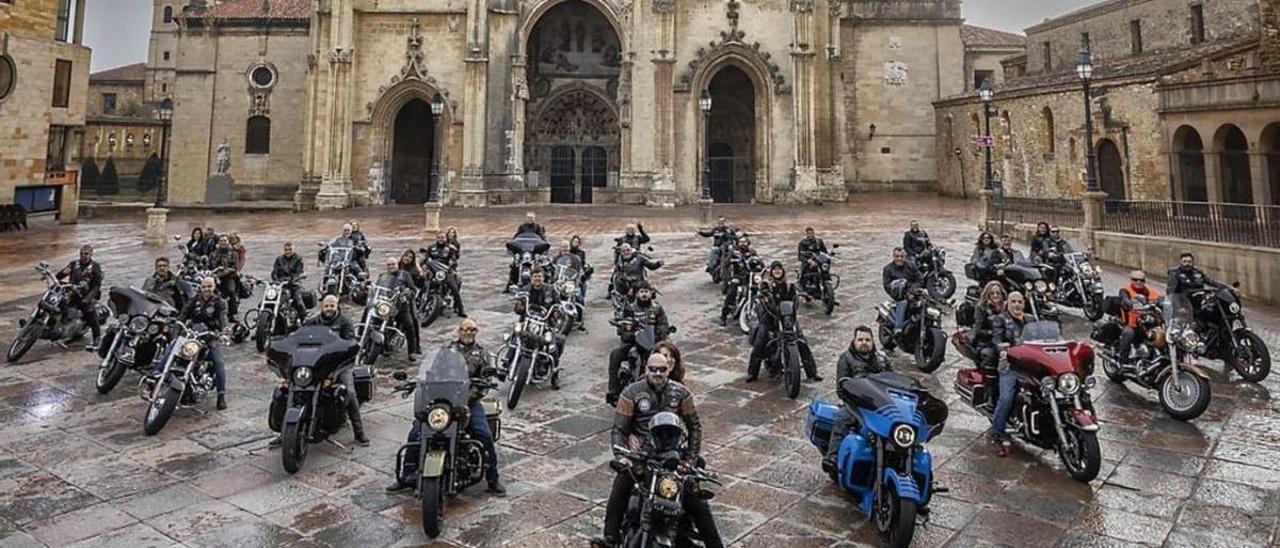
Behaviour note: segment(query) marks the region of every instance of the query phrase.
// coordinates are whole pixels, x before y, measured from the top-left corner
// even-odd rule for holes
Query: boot
[[[225,395],[226,394],[220,393],[217,396],[216,409],[220,411],[227,409],[227,405]]]
[[[399,493],[410,490],[414,487],[398,479],[384,489],[385,493],[392,494]]]
[[[495,479],[488,482],[488,485],[486,491],[500,497],[505,496],[507,492],[500,479]]]
[[[86,345],[85,350],[89,352],[96,352],[101,343],[101,337],[100,333],[93,333],[90,344]]]

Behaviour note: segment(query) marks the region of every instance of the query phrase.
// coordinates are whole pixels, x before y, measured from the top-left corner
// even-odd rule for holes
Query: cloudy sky
[[[145,61],[149,37],[151,0],[90,0],[87,4],[85,38],[86,43],[93,48],[92,70],[97,71],[118,66]],[[972,24],[1005,30],[1018,31],[1051,16],[1067,12],[1090,3],[1095,0],[964,0],[964,17]]]

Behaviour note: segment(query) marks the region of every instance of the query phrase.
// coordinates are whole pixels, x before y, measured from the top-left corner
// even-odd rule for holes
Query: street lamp
[[[704,89],[698,101],[704,120],[703,128],[704,132],[704,151],[702,191],[702,199],[708,201],[712,200],[710,181],[710,175],[711,173],[709,161],[710,148],[709,131],[709,116],[712,106],[712,97],[708,89]]]
[[[990,127],[991,111],[990,107],[994,94],[989,79],[984,79],[979,88],[979,96],[983,106],[984,121],[985,125],[983,146],[985,155],[985,189],[992,190],[993,175],[992,158],[992,150],[994,142],[992,140]]]
[[[433,147],[434,149],[432,158],[431,175],[432,184],[429,201],[433,203],[438,203],[440,192],[439,165],[439,158],[442,147],[440,146],[441,136],[441,117],[444,111],[445,103],[444,99],[438,91],[434,96],[431,102],[431,109],[433,114],[434,140]]]
[[[1080,51],[1076,68],[1076,72],[1083,85],[1083,91],[1085,111],[1086,149],[1086,188],[1088,192],[1095,192],[1099,191],[1096,169],[1096,163],[1093,142],[1093,126],[1091,112],[1091,90],[1090,85],[1093,72],[1091,53],[1087,50]]]
[[[161,154],[163,163],[155,201],[155,207],[162,207],[167,200],[167,191],[169,164],[170,129],[174,110],[174,104],[172,98],[165,98],[161,103],[158,111],[158,115],[163,124],[162,131]]]

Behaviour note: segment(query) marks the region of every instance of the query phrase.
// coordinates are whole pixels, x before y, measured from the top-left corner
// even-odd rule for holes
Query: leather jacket
[[[675,380],[667,380],[661,388],[654,388],[646,378],[626,386],[622,392],[618,402],[612,434],[612,445],[626,447],[630,436],[635,435],[643,441],[647,450],[653,446],[649,436],[649,422],[658,412],[669,411],[674,412],[681,416],[687,433],[685,455],[686,459],[696,457],[700,453],[703,434],[699,416],[694,405],[694,399],[688,388]]]

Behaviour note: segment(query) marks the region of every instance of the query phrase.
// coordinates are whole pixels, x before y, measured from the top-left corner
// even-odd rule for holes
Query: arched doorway
[[[532,27],[527,42],[529,95],[528,112],[535,113],[526,127],[525,146],[526,170],[542,174],[551,190],[551,201],[559,203],[593,203],[596,189],[608,187],[611,175],[619,171],[620,124],[615,100],[621,63],[619,39],[612,24],[599,9],[581,0],[567,0],[547,10]]]
[[[1097,156],[1099,182],[1101,190],[1107,194],[1109,200],[1126,200],[1126,194],[1122,159],[1117,146],[1111,139],[1105,138],[1099,141]]]
[[[1265,155],[1266,171],[1271,205],[1280,205],[1280,122],[1267,126],[1262,133],[1261,144],[1261,149]]]
[[[754,152],[756,148],[755,107],[755,89],[750,77],[736,65],[727,65],[720,69],[712,78],[708,87],[712,100],[712,106],[707,122],[708,161],[710,170],[709,179],[713,200],[717,202],[750,202],[755,196]]]
[[[1223,201],[1227,203],[1249,204],[1253,203],[1252,181],[1248,153],[1248,143],[1244,134],[1237,126],[1228,124],[1219,129],[1215,137],[1215,148],[1218,152],[1220,166],[1219,175]]]
[[[394,120],[391,165],[391,183],[388,196],[396,204],[418,204],[426,202],[431,193],[431,187],[435,184],[430,175],[435,152],[435,120],[429,104],[420,98],[410,100],[401,107]]]
[[[1176,183],[1178,187],[1174,194],[1175,198],[1180,201],[1193,202],[1208,202],[1203,142],[1198,132],[1190,126],[1182,126],[1175,131],[1173,147],[1178,175]]]

